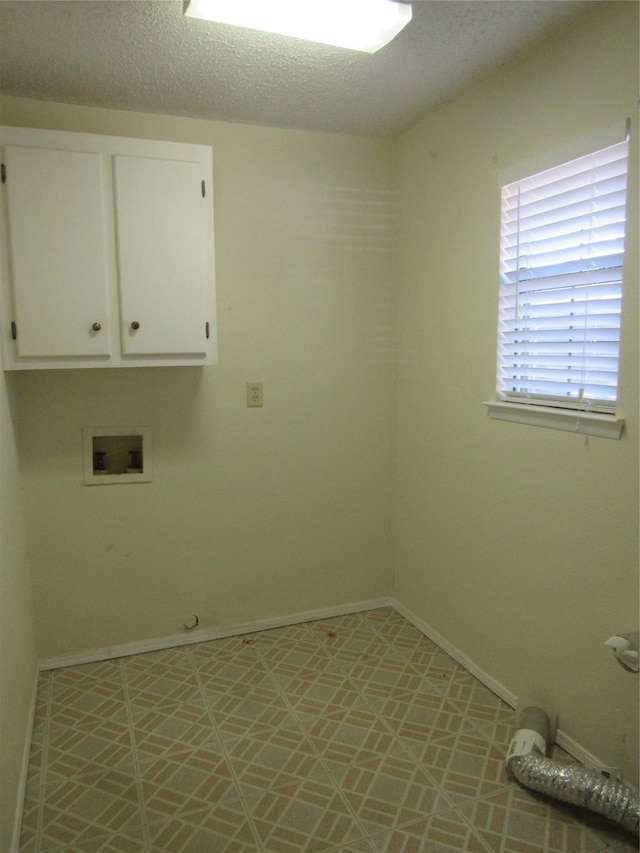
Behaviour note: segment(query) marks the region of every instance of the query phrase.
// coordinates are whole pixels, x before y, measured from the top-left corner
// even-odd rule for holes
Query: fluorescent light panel
[[[217,22],[365,52],[373,53],[392,40],[412,18],[411,4],[392,0],[190,0],[185,5],[185,15]]]

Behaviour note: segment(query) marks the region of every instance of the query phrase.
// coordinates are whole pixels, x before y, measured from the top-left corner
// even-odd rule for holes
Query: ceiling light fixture
[[[222,23],[370,53],[374,53],[393,39],[412,18],[411,3],[401,0],[305,0],[185,0],[184,15]]]

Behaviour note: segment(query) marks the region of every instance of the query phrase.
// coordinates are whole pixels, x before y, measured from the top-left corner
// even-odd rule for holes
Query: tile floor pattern
[[[506,777],[502,761],[516,725],[515,713],[391,607],[341,617],[42,673],[39,686],[20,850],[24,853],[108,851],[198,853],[420,853],[461,853],[596,853],[603,850],[626,853],[639,849],[631,839],[602,821],[527,792]],[[572,760],[556,749],[556,757]]]

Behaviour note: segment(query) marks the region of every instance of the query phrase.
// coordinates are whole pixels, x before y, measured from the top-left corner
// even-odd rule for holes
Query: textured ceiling
[[[182,15],[182,0],[11,0],[0,3],[0,88],[8,95],[246,123],[381,136],[395,135],[416,123],[434,108],[497,67],[528,52],[536,41],[565,26],[596,3],[589,0],[414,0],[412,23],[391,43],[373,56],[187,18]]]

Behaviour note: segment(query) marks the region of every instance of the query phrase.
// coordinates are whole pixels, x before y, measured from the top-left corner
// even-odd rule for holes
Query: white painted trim
[[[391,597],[382,597],[365,601],[325,608],[245,623],[232,624],[218,629],[197,630],[186,633],[89,650],[38,660],[39,671],[44,671],[159,650],[246,634],[312,621],[394,605]]]
[[[628,119],[621,119],[608,127],[601,127],[588,134],[578,138],[571,139],[564,144],[541,153],[524,161],[506,166],[501,169],[498,176],[499,185],[503,186],[547,170],[559,165],[621,142],[628,138]]]
[[[64,655],[39,661],[39,670],[43,671],[82,664],[219,639],[267,630],[390,606],[394,609],[468,671],[497,696],[515,710],[520,699],[418,616],[393,597],[389,596],[353,603],[250,622],[231,625],[221,629],[201,631],[146,640]],[[559,728],[556,732],[556,744],[587,767],[597,768],[607,766],[604,762],[585,749]],[[25,783],[29,752],[28,745],[25,757],[24,785]],[[31,727],[35,713],[35,692],[31,720]],[[18,840],[21,822],[17,820]],[[10,853],[17,853],[17,846]]]
[[[20,774],[18,783],[16,808],[14,816],[10,853],[18,853],[21,833],[24,804],[28,775],[30,754],[33,736],[33,729],[35,717],[39,671],[37,666],[34,675],[32,694],[29,712],[27,716],[26,727],[24,732],[23,751]]]
[[[390,598],[390,603],[392,607],[441,648],[503,701],[516,711],[521,699],[497,681],[428,624],[394,598]],[[573,757],[588,768],[604,768],[608,764],[587,750],[561,729],[555,729],[555,743]],[[530,702],[536,701],[531,697],[526,697]],[[540,707],[547,708],[544,704],[540,703]]]
[[[587,750],[562,730],[558,729],[556,732],[555,743],[588,769],[601,769],[609,766],[607,763]],[[621,773],[616,776],[619,781],[623,781]]]
[[[434,629],[415,614],[396,600],[392,599],[391,605],[413,625],[441,648],[502,700],[511,707],[515,709],[518,697],[490,676],[473,661],[453,645]]]
[[[626,420],[611,415],[580,411],[576,409],[564,409],[534,405],[523,403],[515,403],[500,401],[490,401],[483,403],[488,409],[489,418],[565,431],[583,435],[590,435],[619,440]]]

